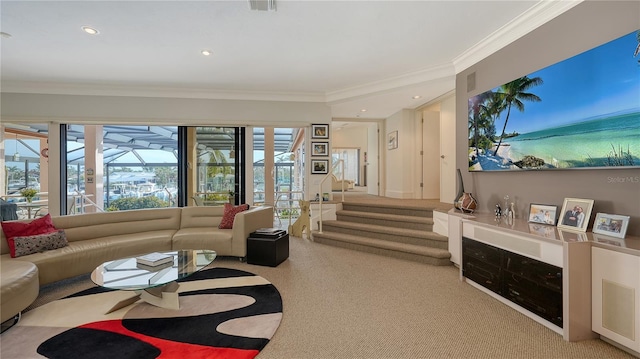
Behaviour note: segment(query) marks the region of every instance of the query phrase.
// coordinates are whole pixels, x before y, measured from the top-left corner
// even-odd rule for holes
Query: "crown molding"
[[[582,0],[544,0],[534,4],[531,8],[485,38],[452,60],[454,65],[456,74],[461,72],[501,49],[511,43],[546,23],[584,1]]]
[[[1,85],[3,93],[53,94],[58,95],[112,96],[135,97],[148,97],[202,99],[237,100],[271,101],[292,102],[325,102],[325,93],[296,93],[274,92],[242,91],[208,89],[192,88],[165,88],[153,87],[92,84],[66,83],[42,82],[21,82],[3,81]]]
[[[328,92],[326,93],[326,103],[334,103],[359,97],[388,91],[415,85],[423,84],[423,83],[452,76],[455,77],[455,72],[452,64],[443,64],[441,65],[389,78],[339,90]]]

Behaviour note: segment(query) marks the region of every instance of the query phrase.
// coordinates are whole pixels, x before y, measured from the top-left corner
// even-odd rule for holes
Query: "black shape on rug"
[[[161,353],[160,349],[142,341],[115,333],[83,328],[73,328],[44,342],[38,347],[37,352],[46,357],[52,359],[86,358],[99,359],[129,358],[146,359],[157,358]]]

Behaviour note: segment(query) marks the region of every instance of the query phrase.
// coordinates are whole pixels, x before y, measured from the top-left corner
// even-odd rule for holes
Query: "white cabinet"
[[[448,214],[443,212],[435,211],[433,211],[433,218],[432,216],[434,223],[433,228],[433,232],[443,236],[448,236]]]
[[[462,219],[458,216],[449,214],[448,223],[448,249],[451,254],[450,260],[457,266],[460,266],[461,249],[462,229]]]
[[[636,352],[640,352],[640,257],[596,247],[592,247],[592,330],[602,336]]]
[[[462,230],[462,219],[471,219],[476,218],[472,215],[463,213],[452,208],[448,213],[447,223],[448,249],[451,254],[450,260],[457,266],[459,267],[461,263],[461,252]],[[435,215],[434,220],[435,222]]]

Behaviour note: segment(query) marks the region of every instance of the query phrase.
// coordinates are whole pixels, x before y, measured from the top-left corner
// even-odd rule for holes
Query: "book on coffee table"
[[[136,262],[143,265],[148,266],[156,266],[168,263],[173,263],[174,259],[172,255],[155,252],[154,253],[150,253],[142,256],[136,257]]]
[[[136,268],[146,270],[150,272],[156,272],[166,268],[172,268],[174,264],[173,260],[165,263],[151,266],[140,263],[136,263]]]

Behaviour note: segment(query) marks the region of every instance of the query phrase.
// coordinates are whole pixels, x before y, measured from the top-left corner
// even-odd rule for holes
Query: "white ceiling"
[[[1,79],[3,92],[47,93],[301,101],[327,102],[334,118],[385,118],[403,108],[415,108],[453,89],[457,73],[578,3],[571,1],[278,1],[276,12],[250,11],[247,0],[229,1],[2,1],[0,30],[12,36],[1,38]],[[101,32],[93,37],[80,30],[86,24]],[[205,48],[214,54],[207,57],[200,53]]]

